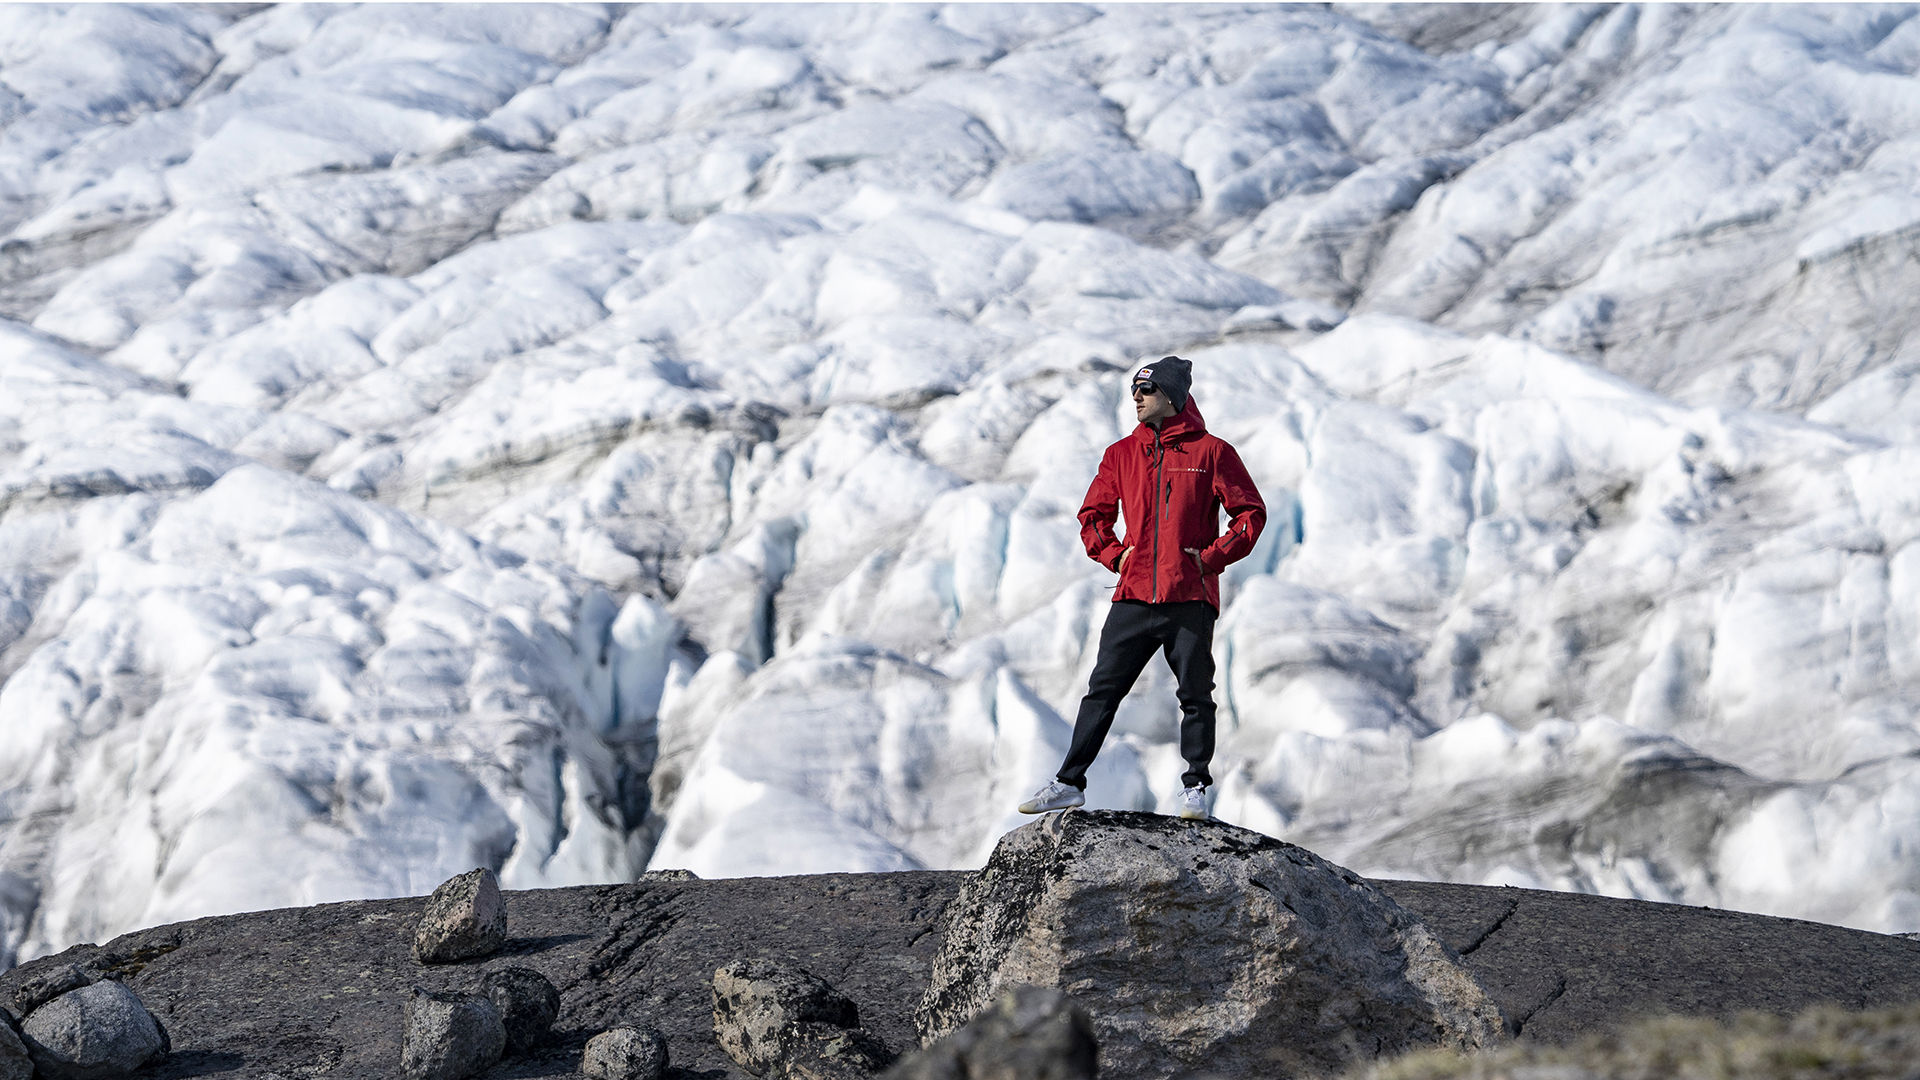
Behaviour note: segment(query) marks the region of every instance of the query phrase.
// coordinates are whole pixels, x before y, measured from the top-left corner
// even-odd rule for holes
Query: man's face
[[[1172,417],[1176,413],[1171,402],[1165,392],[1152,383],[1136,383],[1131,386],[1137,420],[1144,423],[1150,423]]]

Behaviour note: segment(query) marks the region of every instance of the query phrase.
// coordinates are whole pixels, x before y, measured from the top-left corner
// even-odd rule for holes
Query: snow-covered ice
[[[1131,427],[1125,372],[1169,351],[1190,357],[1211,427],[1237,446],[1270,503],[1261,545],[1223,577],[1217,813],[1369,873],[1589,891],[1792,915],[1893,932],[1920,928],[1920,356],[1910,349],[1920,221],[1920,10],[1895,6],[1152,6],[0,6],[0,962],[174,918],[418,891],[478,864],[515,887],[627,879],[651,865],[727,875],[977,866],[1062,753],[1113,581],[1080,550],[1074,514],[1103,447]],[[1162,809],[1179,787],[1171,678],[1149,668],[1093,773],[1093,805]]]

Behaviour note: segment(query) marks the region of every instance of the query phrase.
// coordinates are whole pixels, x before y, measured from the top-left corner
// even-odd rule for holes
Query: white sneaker
[[[1026,814],[1037,814],[1085,805],[1085,797],[1083,791],[1069,784],[1056,780],[1042,787],[1033,797],[1018,807],[1019,812]]]
[[[1202,786],[1191,786],[1183,789],[1176,801],[1178,816],[1183,819],[1204,821],[1210,819],[1207,806],[1206,789]]]

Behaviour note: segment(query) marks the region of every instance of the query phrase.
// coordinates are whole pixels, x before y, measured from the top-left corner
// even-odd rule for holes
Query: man
[[[1078,515],[1088,556],[1120,574],[1087,692],[1080,706],[1070,747],[1056,778],[1018,808],[1023,813],[1036,814],[1085,804],[1086,773],[1104,741],[1120,704],[1156,649],[1162,652],[1175,675],[1181,712],[1181,753],[1187,764],[1177,811],[1183,819],[1206,820],[1214,730],[1212,634],[1219,607],[1218,573],[1253,550],[1267,516],[1263,501],[1233,447],[1209,433],[1192,397],[1190,361],[1172,355],[1140,369],[1130,384],[1138,427],[1107,449]],[[1126,539],[1116,538],[1117,508],[1125,507]],[[1222,535],[1218,512],[1223,507],[1231,519]]]

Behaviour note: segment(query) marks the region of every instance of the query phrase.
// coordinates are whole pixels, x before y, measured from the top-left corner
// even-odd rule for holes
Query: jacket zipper
[[[1156,450],[1155,460],[1156,464],[1155,485],[1157,494],[1161,495],[1154,523],[1152,584],[1152,602],[1159,603],[1158,585],[1159,541],[1162,528],[1166,502],[1162,482],[1165,447],[1159,432],[1156,432],[1155,446]]]

